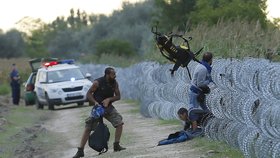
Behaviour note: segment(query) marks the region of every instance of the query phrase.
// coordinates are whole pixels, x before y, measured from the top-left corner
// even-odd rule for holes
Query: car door
[[[45,101],[45,87],[47,83],[47,79],[46,72],[44,71],[39,71],[36,78],[35,86],[35,90],[37,97],[39,100],[40,101]]]
[[[32,70],[32,72],[37,72],[40,67],[41,67],[43,63],[48,62],[54,61],[58,61],[58,58],[37,58],[29,60],[29,63]]]

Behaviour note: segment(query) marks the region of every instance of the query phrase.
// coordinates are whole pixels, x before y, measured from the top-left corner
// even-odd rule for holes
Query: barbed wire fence
[[[208,122],[205,128],[205,132],[208,137],[214,140],[226,141],[229,144],[240,149],[244,154],[245,157],[270,158],[280,158],[280,63],[272,63],[264,59],[252,59],[248,58],[243,60],[231,59],[218,59],[214,60],[212,74],[213,79],[216,85],[211,86],[211,92],[206,98],[207,105],[215,117]],[[190,85],[190,80],[187,73],[187,69],[181,68],[176,72],[174,77],[171,77],[169,69],[173,66],[169,64],[161,65],[155,62],[143,62],[127,68],[116,68],[118,81],[121,89],[122,98],[139,100],[141,105],[141,112],[143,116],[165,119],[172,119],[177,118],[177,112],[179,108],[184,107],[188,108],[189,99],[188,92]],[[104,70],[108,65],[89,65],[81,65],[81,69],[85,72],[91,72],[93,79],[104,75]],[[197,63],[191,62],[188,67],[192,73]]]

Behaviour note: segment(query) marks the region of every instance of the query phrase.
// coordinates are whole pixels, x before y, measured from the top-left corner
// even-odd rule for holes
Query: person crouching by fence
[[[190,140],[195,137],[202,136],[204,136],[204,132],[203,128],[206,124],[208,120],[212,116],[211,113],[208,113],[203,110],[197,110],[195,111],[193,110],[189,112],[186,108],[180,108],[177,113],[180,120],[184,121],[184,129],[176,132],[174,133],[169,134],[167,138],[159,141],[158,144],[158,146],[162,145],[166,145],[170,144],[183,142],[189,140]]]

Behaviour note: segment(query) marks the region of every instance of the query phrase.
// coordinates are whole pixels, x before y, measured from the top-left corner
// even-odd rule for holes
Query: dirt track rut
[[[171,157],[180,158],[186,157],[191,158],[197,158],[201,156],[192,146],[192,141],[164,146],[156,146],[158,141],[165,138],[170,133],[172,133],[182,128],[181,125],[160,125],[159,120],[151,118],[145,118],[135,111],[136,107],[131,105],[131,104],[120,101],[115,103],[115,107],[122,115],[125,122],[121,144],[128,149],[120,152],[113,152],[112,145],[114,138],[114,129],[110,127],[111,136],[110,138],[109,151],[102,155],[98,156],[98,153],[90,149],[86,144],[85,151],[85,158],[97,157],[102,158],[110,157],[111,158],[167,158]],[[54,150],[39,156],[40,158],[44,157],[57,158],[71,158],[75,153],[79,144],[84,125],[84,121],[92,107],[84,107],[82,108],[75,108],[59,110],[55,110],[53,118],[45,123],[44,127],[49,131],[56,133],[56,135],[61,135],[60,139],[62,139],[61,144],[57,144]],[[106,119],[105,123],[111,127],[111,125]]]

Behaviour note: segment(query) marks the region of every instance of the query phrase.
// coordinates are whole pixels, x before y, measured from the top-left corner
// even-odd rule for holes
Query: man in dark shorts
[[[115,108],[112,104],[112,102],[119,100],[120,100],[120,93],[118,85],[118,83],[115,78],[116,78],[116,73],[114,69],[110,67],[109,67],[105,69],[105,76],[99,78],[95,80],[94,80],[93,84],[87,93],[87,97],[91,105],[97,106],[98,105],[103,105],[105,108],[105,113],[103,117],[105,118],[116,128],[115,133],[114,151],[119,151],[127,149],[125,148],[124,148],[119,144],[123,128],[123,124],[122,117]],[[90,117],[86,119],[85,123],[86,123],[82,138],[76,154],[73,158],[77,158],[84,157],[84,148],[87,141],[92,130],[94,130],[98,123],[98,119],[95,119],[91,117]]]

